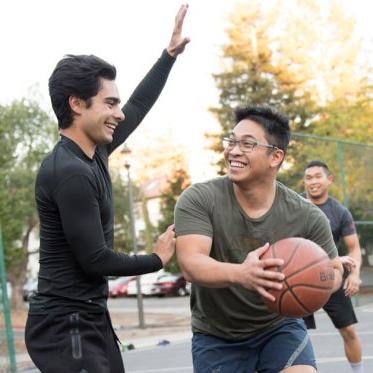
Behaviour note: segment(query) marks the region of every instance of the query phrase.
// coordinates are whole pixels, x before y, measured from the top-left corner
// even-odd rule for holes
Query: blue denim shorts
[[[194,373],[277,373],[291,366],[298,365],[306,365],[313,366],[316,370],[316,362],[314,352],[303,319],[287,318],[278,323],[264,332],[244,340],[238,341],[231,341],[200,333],[194,333],[192,341],[192,349]]]

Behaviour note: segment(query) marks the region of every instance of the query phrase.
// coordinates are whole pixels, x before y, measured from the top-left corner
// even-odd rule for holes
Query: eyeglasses
[[[222,140],[224,148],[225,149],[231,150],[238,144],[241,151],[245,153],[249,153],[253,151],[255,147],[260,147],[267,148],[275,150],[279,150],[279,148],[273,145],[258,143],[260,142],[245,139],[243,140],[237,140],[233,138],[226,138],[226,137],[222,139]]]

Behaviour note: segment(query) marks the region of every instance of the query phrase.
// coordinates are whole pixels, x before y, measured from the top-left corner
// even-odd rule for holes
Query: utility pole
[[[130,173],[130,164],[127,158],[124,165],[127,171],[128,191],[129,212],[131,232],[132,239],[133,249],[134,254],[137,255],[138,251],[135,223],[134,212],[134,208],[132,187],[132,183]],[[143,301],[140,278],[139,276],[136,276],[137,301],[138,308],[139,327],[143,329],[145,328]],[[131,150],[124,144],[121,151],[122,154],[127,155],[131,153]]]

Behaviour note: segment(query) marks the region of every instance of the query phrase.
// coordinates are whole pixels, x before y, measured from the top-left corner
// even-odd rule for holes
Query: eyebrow
[[[106,97],[105,100],[106,102],[110,102],[109,101],[115,104],[120,104],[121,102],[121,100],[117,97]]]
[[[254,136],[250,135],[244,135],[240,138],[243,139],[252,139],[254,141],[258,141]],[[236,137],[234,133],[232,133],[234,132],[230,133],[230,137]]]

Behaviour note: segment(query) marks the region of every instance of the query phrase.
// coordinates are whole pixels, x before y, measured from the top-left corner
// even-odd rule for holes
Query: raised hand
[[[184,51],[185,47],[190,41],[189,37],[185,37],[181,36],[184,19],[188,9],[188,4],[182,4],[175,18],[175,24],[170,42],[167,48],[167,52],[173,57],[175,57],[180,54]]]

